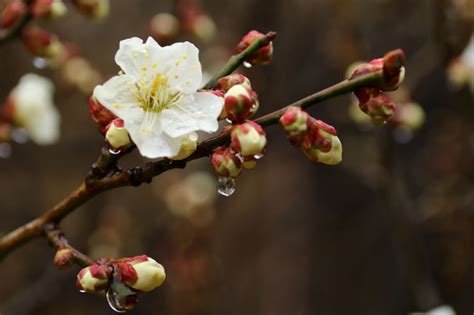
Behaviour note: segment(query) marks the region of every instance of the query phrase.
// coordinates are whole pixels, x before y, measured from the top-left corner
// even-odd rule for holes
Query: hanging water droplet
[[[16,128],[11,131],[11,139],[20,144],[24,144],[24,143],[28,142],[29,138],[28,134],[26,130],[22,128]]]
[[[12,152],[12,151],[11,147],[9,143],[0,143],[0,158],[2,158],[6,159],[10,157]]]
[[[119,293],[111,286],[108,290],[106,296],[109,305],[112,310],[118,313],[125,313],[133,309],[138,302],[138,298],[136,294],[128,295],[123,295]]]
[[[244,61],[243,64],[245,68],[251,68],[252,66],[252,64],[246,61]]]
[[[120,154],[122,151],[119,149],[110,148],[108,149],[109,153],[110,153],[114,155]]]
[[[33,59],[33,65],[38,69],[43,69],[47,67],[48,63],[49,62],[45,59],[40,57],[37,57]]]
[[[232,124],[233,124],[232,120],[231,120],[228,118],[225,119],[227,123]]]
[[[264,154],[260,153],[261,154],[257,154],[252,157],[256,160],[258,160],[264,157]]]
[[[230,177],[224,177],[220,176],[219,178],[218,176],[217,187],[218,193],[222,195],[227,197],[231,195],[235,192],[235,179]]]
[[[79,290],[80,293],[86,293],[86,290]]]

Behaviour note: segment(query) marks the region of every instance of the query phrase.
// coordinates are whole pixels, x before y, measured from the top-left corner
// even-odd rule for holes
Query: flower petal
[[[183,100],[182,102],[162,112],[162,125],[164,132],[165,132],[172,137],[178,137],[191,132],[200,130],[208,132],[215,132],[218,128],[218,117],[222,110],[223,104],[222,99],[208,92],[197,92]]]
[[[93,94],[96,99],[105,107],[118,117],[126,121],[138,121],[143,119],[144,112],[142,108],[141,108],[135,95],[137,88],[135,84],[136,80],[133,76],[127,75],[120,75],[113,77],[103,84],[96,87]]]
[[[56,143],[59,139],[60,135],[60,129],[59,127],[61,118],[59,112],[55,107],[51,106],[51,107],[46,108],[42,111],[35,114],[34,119],[29,119],[25,124],[25,128],[29,136],[36,144],[41,145],[48,145]]]
[[[125,74],[131,75],[137,78],[143,78],[149,81],[153,75],[152,66],[156,70],[159,63],[161,47],[153,38],[149,37],[144,44],[143,40],[137,37],[133,37],[120,42],[120,46],[115,56],[115,61],[121,68]]]

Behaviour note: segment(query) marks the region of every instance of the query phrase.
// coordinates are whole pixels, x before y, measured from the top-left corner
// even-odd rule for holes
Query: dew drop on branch
[[[252,64],[246,61],[244,61],[243,64],[245,68],[251,68],[252,66]]]
[[[231,195],[235,192],[235,179],[230,177],[225,177],[219,176],[217,182],[217,189],[219,194],[227,197]]]
[[[264,154],[257,154],[252,157],[256,160],[259,160],[263,158],[264,156]]]

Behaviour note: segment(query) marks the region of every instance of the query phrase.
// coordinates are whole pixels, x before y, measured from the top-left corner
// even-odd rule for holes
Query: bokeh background
[[[344,147],[343,163],[335,167],[312,163],[289,144],[279,127],[268,128],[270,142],[266,156],[254,170],[244,172],[237,180],[236,192],[228,198],[216,194],[215,178],[208,160],[195,161],[184,170],[174,170],[141,187],[112,190],[93,199],[63,221],[62,228],[73,245],[95,257],[120,257],[147,254],[165,265],[168,279],[162,287],[141,297],[141,302],[130,314],[229,314],[281,315],[406,314],[449,303],[459,315],[474,313],[474,167],[474,101],[469,87],[455,89],[447,78],[447,66],[466,46],[473,30],[474,0],[245,0],[233,1],[201,0],[200,8],[214,20],[217,30],[214,38],[204,40],[185,32],[176,40],[192,40],[200,49],[204,69],[211,73],[225,62],[242,35],[253,29],[279,32],[274,45],[274,63],[269,66],[241,70],[250,78],[261,99],[261,115],[344,79],[346,69],[353,61],[373,59],[392,49],[403,48],[408,56],[406,91],[426,111],[426,123],[413,134],[401,136],[395,127],[359,128],[348,115],[351,97],[340,97],[315,106],[310,113],[336,127]],[[19,41],[13,41],[0,48],[0,100],[4,100],[23,73],[34,72],[54,79],[56,86],[55,101],[62,114],[61,141],[56,146],[40,147],[33,144],[12,144],[10,158],[0,160],[0,235],[41,214],[79,184],[98,155],[103,141],[88,113],[88,95],[65,84],[59,70],[34,68],[32,57]],[[37,239],[12,254],[0,264],[0,311],[1,315],[112,314],[103,295],[81,295],[74,286],[77,268],[59,272],[52,264],[53,251],[44,239]],[[92,22],[72,10],[66,18],[40,24],[67,41],[75,42],[92,66],[107,78],[119,71],[113,60],[119,40],[133,36],[145,37],[150,33],[149,23],[154,14],[176,10],[174,0],[112,0],[110,16],[103,22]],[[133,166],[146,162],[135,153],[125,158],[123,166]]]

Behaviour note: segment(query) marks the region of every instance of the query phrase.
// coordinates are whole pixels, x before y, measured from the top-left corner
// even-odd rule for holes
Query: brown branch
[[[32,239],[41,236],[47,224],[57,224],[68,215],[96,195],[105,191],[124,186],[138,186],[144,183],[149,183],[156,176],[171,169],[184,168],[188,162],[211,155],[213,148],[229,143],[229,130],[224,130],[221,134],[201,142],[195,152],[189,157],[180,161],[165,159],[148,163],[144,166],[122,171],[118,171],[109,176],[98,179],[89,179],[86,186],[85,181],[74,191],[62,201],[39,217],[32,221],[3,236],[0,240],[0,260],[13,250]],[[381,71],[362,75],[356,79],[343,81],[321,91],[293,103],[287,106],[297,106],[305,108],[333,97],[353,91],[359,87],[375,85],[383,80],[383,73]],[[265,127],[276,124],[287,107],[281,109],[254,120]]]

